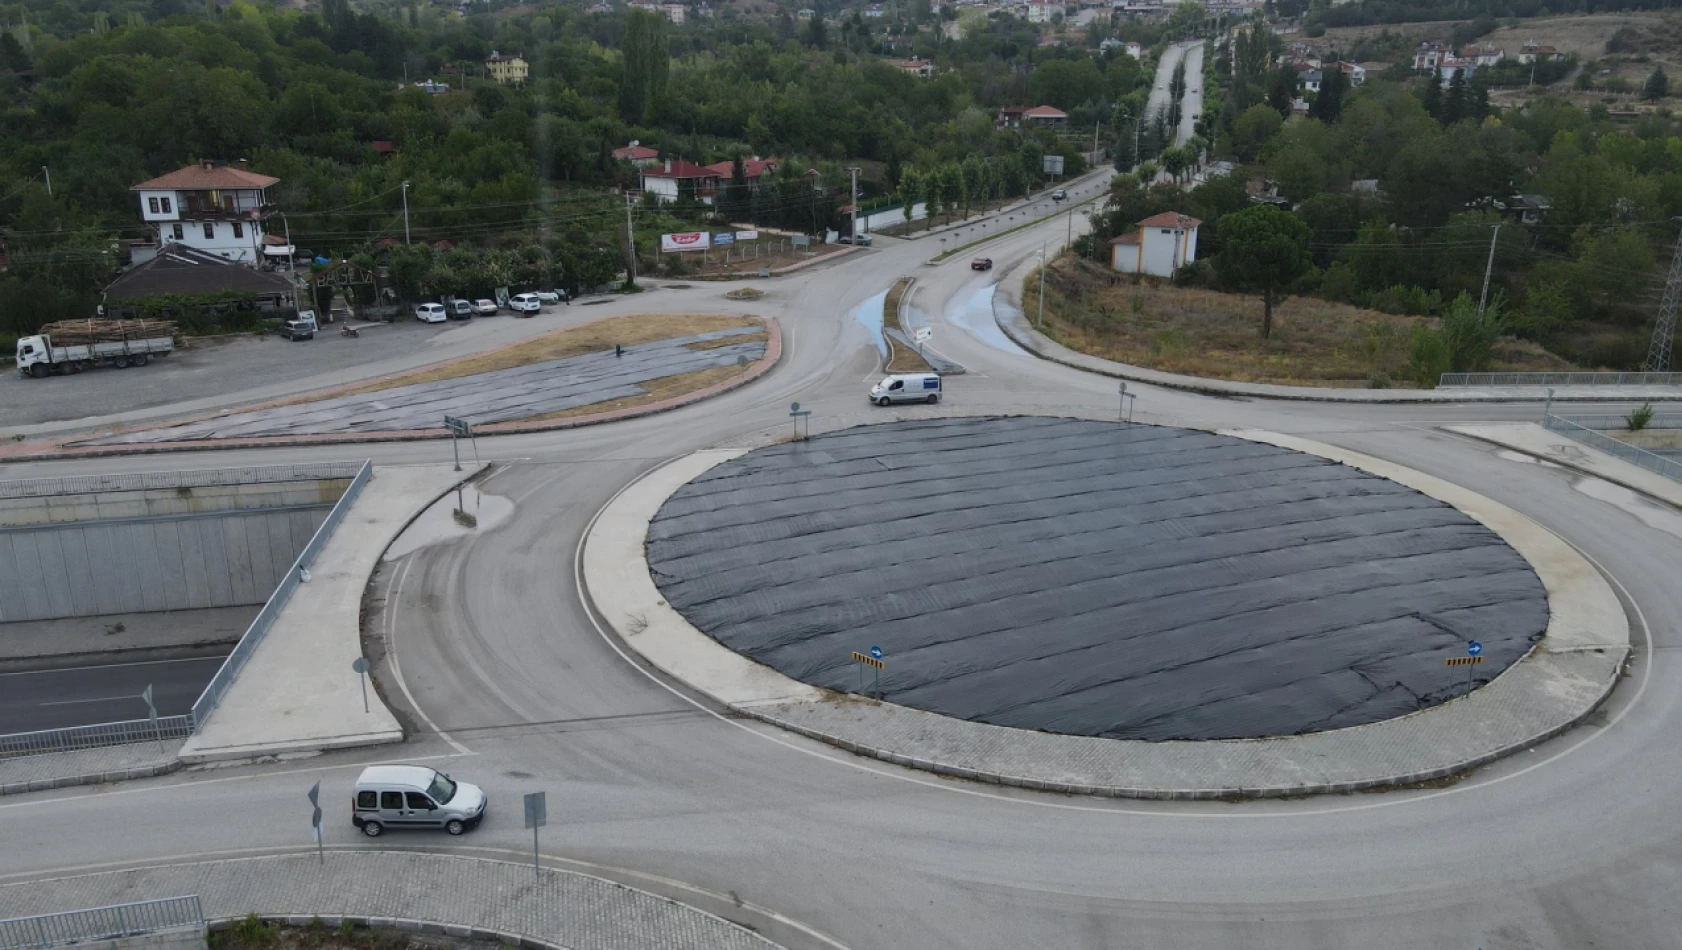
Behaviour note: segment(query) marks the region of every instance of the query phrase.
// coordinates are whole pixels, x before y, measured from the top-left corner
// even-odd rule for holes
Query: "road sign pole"
[[[454,471],[460,472],[462,469],[460,461],[458,438],[452,430],[452,447],[454,454]]]
[[[534,878],[540,878],[541,870],[540,864],[539,835],[538,829],[546,823],[546,792],[539,791],[525,794],[524,799],[525,825],[533,831],[533,846]]]

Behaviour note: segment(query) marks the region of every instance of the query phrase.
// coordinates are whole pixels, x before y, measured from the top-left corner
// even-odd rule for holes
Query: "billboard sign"
[[[661,238],[661,248],[663,252],[677,252],[699,250],[706,250],[711,246],[709,232],[683,232],[681,233],[663,234]]]
[[[723,246],[735,244],[736,237],[733,232],[723,232],[712,235],[712,242],[713,246]]]
[[[740,230],[735,233],[735,240],[742,242],[756,241],[759,237],[759,232],[756,230]]]
[[[1061,155],[1045,155],[1043,158],[1043,173],[1050,175],[1060,175],[1064,173],[1064,157]]]

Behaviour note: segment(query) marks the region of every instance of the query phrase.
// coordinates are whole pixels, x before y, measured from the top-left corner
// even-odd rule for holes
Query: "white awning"
[[[289,257],[295,252],[295,247],[290,245],[285,245],[281,246],[265,246],[262,251],[266,256]]]

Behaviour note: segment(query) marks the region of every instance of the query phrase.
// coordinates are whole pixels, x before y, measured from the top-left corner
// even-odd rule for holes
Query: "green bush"
[[[1462,293],[1444,309],[1441,320],[1441,333],[1445,337],[1450,354],[1451,372],[1473,372],[1488,369],[1495,345],[1506,328],[1502,301],[1499,295],[1480,313],[1477,305],[1468,294]]]
[[[1628,430],[1634,432],[1644,429],[1651,421],[1654,415],[1654,411],[1650,400],[1638,408],[1632,411],[1625,417]]]
[[[1442,374],[1452,370],[1452,352],[1447,336],[1442,332],[1422,324],[1415,325],[1410,342],[1407,375],[1419,388],[1429,389],[1436,386]]]

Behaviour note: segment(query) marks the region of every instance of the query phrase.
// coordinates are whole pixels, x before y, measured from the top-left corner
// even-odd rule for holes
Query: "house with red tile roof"
[[[1175,212],[1165,212],[1139,221],[1137,231],[1111,239],[1112,269],[1123,273],[1142,274],[1169,278],[1176,270],[1196,260],[1198,219]]]
[[[280,180],[250,171],[244,159],[233,165],[208,160],[185,167],[131,187],[138,195],[143,220],[158,227],[160,245],[178,243],[226,260],[254,265],[264,259],[264,218],[271,206],[266,190]]]
[[[641,176],[643,191],[654,194],[661,203],[675,202],[682,196],[687,196],[708,204],[716,194],[722,177],[716,169],[698,165],[681,159],[668,159],[662,164],[653,165],[642,169]]]

